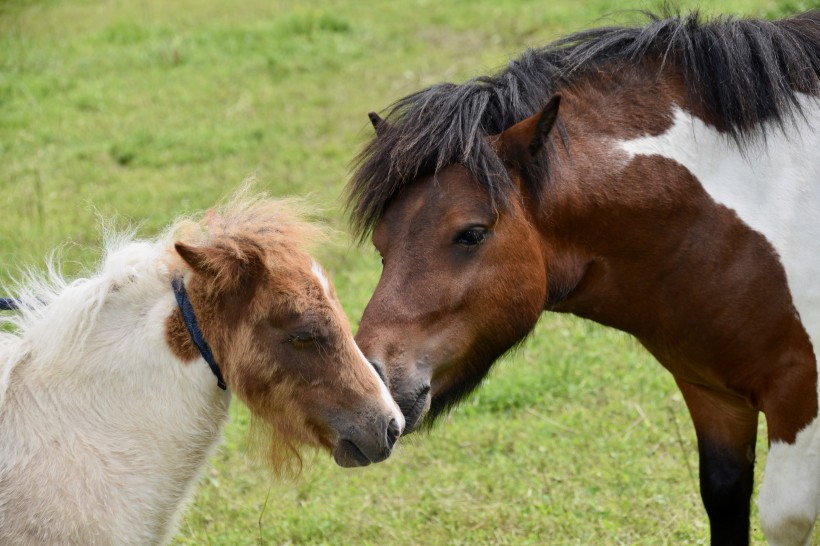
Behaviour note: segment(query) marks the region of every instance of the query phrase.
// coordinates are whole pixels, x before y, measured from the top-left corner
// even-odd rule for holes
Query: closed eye
[[[286,341],[290,343],[299,342],[307,342],[312,341],[316,338],[312,332],[298,332],[289,334]]]
[[[300,332],[293,332],[286,337],[285,342],[297,348],[305,348],[320,345],[325,338],[317,331],[302,331]]]

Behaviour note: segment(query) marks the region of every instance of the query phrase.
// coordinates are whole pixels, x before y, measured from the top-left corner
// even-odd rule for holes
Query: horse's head
[[[409,183],[391,198],[374,228],[372,242],[384,260],[381,279],[365,311],[356,338],[365,355],[386,375],[392,394],[405,415],[408,431],[416,427],[428,411],[432,418],[467,394],[482,380],[494,360],[529,334],[544,307],[547,294],[546,254],[530,210],[520,172],[533,154],[538,153],[557,116],[557,98],[540,114],[486,140],[508,168],[510,177],[518,187],[517,195],[508,195],[504,206],[497,206],[486,189],[479,184],[465,167],[455,164]],[[381,139],[385,126],[381,120],[372,118]]]
[[[337,463],[343,466],[361,466],[387,458],[404,426],[404,420],[379,376],[357,348],[331,282],[323,270],[304,249],[307,226],[295,220],[281,203],[262,201],[246,207],[235,207],[230,215],[207,217],[207,237],[194,242],[176,242],[175,250],[191,271],[185,275],[190,299],[229,389],[240,397],[271,433],[271,461],[281,469],[293,461],[297,445],[319,445],[331,450]],[[177,346],[188,348],[188,357],[195,356],[178,314],[173,315],[171,332],[178,336]]]

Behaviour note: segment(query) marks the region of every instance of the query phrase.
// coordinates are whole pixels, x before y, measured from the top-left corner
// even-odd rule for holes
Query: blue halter
[[[174,276],[171,284],[186,327],[190,335],[192,340],[216,377],[218,387],[223,390],[227,389],[226,384],[219,368],[213,356],[211,349],[205,339],[200,329],[192,306],[186,292],[183,280],[181,276]]]
[[[19,309],[19,303],[16,299],[12,298],[0,298],[0,311],[13,311]]]

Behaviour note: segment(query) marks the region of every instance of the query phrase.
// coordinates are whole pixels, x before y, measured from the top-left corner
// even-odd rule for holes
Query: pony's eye
[[[486,231],[482,228],[470,228],[461,233],[456,239],[457,244],[465,246],[476,246],[485,242],[486,236]]]
[[[296,332],[288,335],[286,342],[295,345],[302,345],[315,342],[318,339],[316,334],[312,332]]]

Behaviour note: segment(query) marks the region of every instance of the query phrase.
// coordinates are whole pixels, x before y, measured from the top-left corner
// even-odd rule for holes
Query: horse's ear
[[[561,95],[556,94],[550,100],[541,112],[537,122],[535,131],[531,142],[528,149],[530,155],[534,156],[538,154],[544,147],[547,137],[556,123],[561,97]]]
[[[377,136],[382,136],[387,128],[387,123],[375,112],[369,112],[368,116],[372,124]]]
[[[548,137],[556,122],[561,98],[561,95],[554,95],[540,112],[514,125],[494,138],[492,144],[496,149],[498,154],[504,159],[515,164],[522,165],[527,163],[539,154],[543,149]]]
[[[250,275],[260,275],[262,264],[261,249],[251,244],[231,248],[219,246],[195,246],[180,242],[176,242],[174,246],[177,252],[194,271],[216,282],[216,286],[222,290],[234,290]]]

